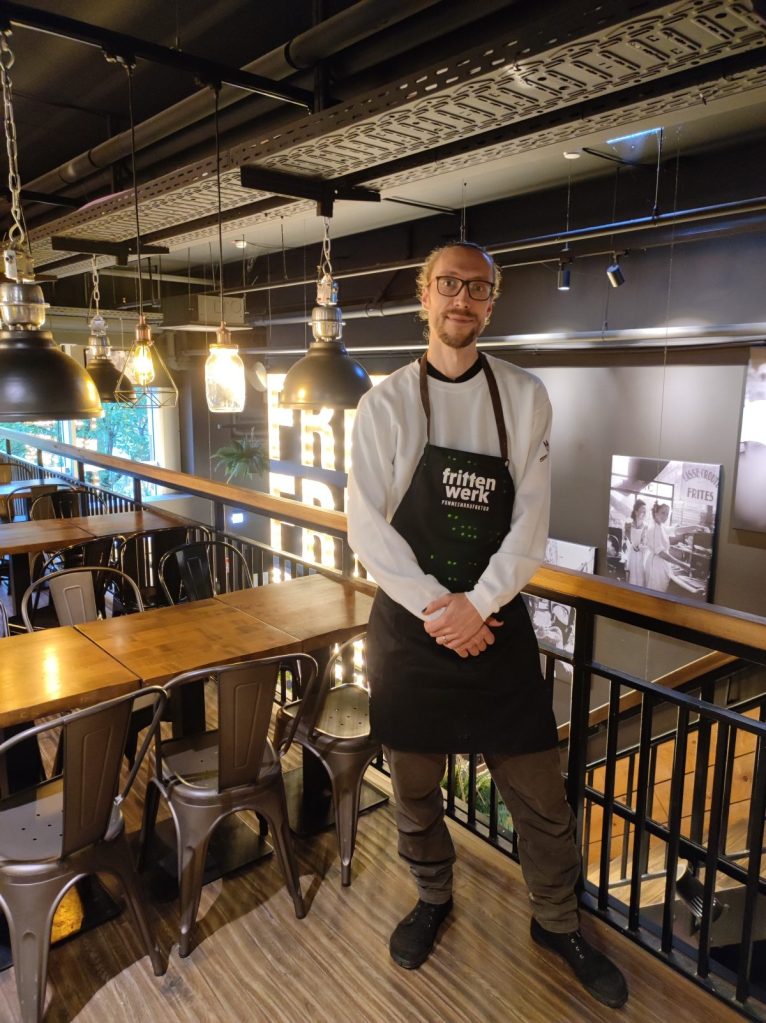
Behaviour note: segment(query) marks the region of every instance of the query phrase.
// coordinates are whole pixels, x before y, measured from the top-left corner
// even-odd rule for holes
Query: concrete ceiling
[[[433,214],[433,210],[392,200],[456,209],[614,172],[613,158],[649,164],[745,142],[761,147],[766,136],[766,25],[758,1],[682,0],[672,3],[503,3],[423,0],[408,18],[398,4],[398,23],[380,26],[388,3],[328,4],[327,13],[339,17],[335,52],[323,64],[330,101],[318,114],[223,89],[221,123],[225,261],[242,259],[234,240],[246,240],[258,252],[305,246],[321,238],[322,223],[312,201],[276,198],[272,192],[242,188],[239,167],[246,165],[368,187],[380,192],[380,203],[337,201],[331,230],[334,238]],[[53,249],[52,236],[120,242],[135,237],[133,201],[124,158],[67,182],[64,165],[107,136],[125,131],[125,74],[104,62],[99,50],[21,27],[13,29],[20,164],[25,186],[90,202],[76,211],[30,203],[26,214],[38,272],[59,277],[80,273],[90,268],[90,257]],[[286,4],[263,21],[264,5],[243,2],[160,4],[137,0],[129,4],[37,0],[36,7],[171,46],[179,42],[191,52],[238,66],[277,66],[261,56],[311,27],[311,3]],[[171,249],[162,260],[162,271],[181,273],[217,258],[217,195],[210,115],[138,150],[141,238]],[[135,74],[135,105],[138,124],[197,91],[189,77],[140,61]],[[343,45],[350,15],[366,15],[368,24],[351,45]],[[313,87],[314,68],[283,81]],[[261,30],[250,31],[256,7]]]

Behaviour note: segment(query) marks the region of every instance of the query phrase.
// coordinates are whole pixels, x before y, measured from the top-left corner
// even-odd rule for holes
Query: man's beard
[[[475,317],[473,325],[461,325],[449,324],[447,318],[447,312],[440,315],[435,325],[434,330],[437,338],[446,346],[456,349],[462,349],[468,347],[475,342],[483,328],[484,324]]]

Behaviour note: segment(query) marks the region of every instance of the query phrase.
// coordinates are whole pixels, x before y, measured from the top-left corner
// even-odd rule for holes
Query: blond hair
[[[433,268],[438,258],[445,250],[453,248],[461,248],[476,251],[487,257],[493,270],[493,289],[491,298],[493,302],[499,295],[502,277],[500,269],[495,262],[492,256],[485,247],[473,242],[456,240],[438,246],[432,250],[426,258],[417,275],[416,281],[417,297],[421,298],[423,292],[430,284]],[[421,320],[428,321],[428,311],[421,307],[418,314]]]

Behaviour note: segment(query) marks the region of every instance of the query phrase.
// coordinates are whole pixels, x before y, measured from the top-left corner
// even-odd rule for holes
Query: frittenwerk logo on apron
[[[449,468],[443,470],[442,481],[445,495],[442,500],[443,505],[479,511],[489,511],[489,495],[496,490],[497,482],[495,477],[482,476],[465,470],[453,470]]]

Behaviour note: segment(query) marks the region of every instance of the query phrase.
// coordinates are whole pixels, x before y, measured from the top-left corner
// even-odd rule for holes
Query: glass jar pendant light
[[[222,222],[219,116],[219,101],[220,85],[216,84],[214,88],[215,100],[215,144],[219,255],[220,326],[216,329],[216,342],[211,344],[205,366],[206,399],[209,411],[213,413],[241,413],[245,406],[245,369],[236,344],[231,342],[231,334],[225,323],[224,312]]]
[[[137,278],[138,306],[139,313],[134,340],[114,391],[117,402],[136,408],[153,408],[176,407],[178,402],[178,389],[160,352],[154,344],[150,327],[143,312],[143,298],[141,268],[141,246],[136,169],[135,129],[133,107],[133,64],[123,63],[127,72],[131,142],[131,159],[134,213],[136,234]]]
[[[43,330],[46,305],[41,287],[35,283],[34,270],[21,212],[17,148],[10,73],[14,58],[8,42],[10,30],[0,33],[0,77],[8,166],[8,185],[12,219],[0,277],[0,422],[83,419],[101,415],[102,409],[95,384],[82,366],[59,347],[49,331]]]
[[[96,308],[89,324],[88,355],[86,370],[96,385],[102,403],[116,403],[115,390],[122,375],[111,359],[111,350],[107,334],[107,323],[100,311],[100,291],[98,270],[95,255],[92,260],[92,305]]]
[[[285,378],[279,401],[283,407],[311,410],[320,408],[351,409],[356,407],[362,395],[372,387],[371,380],[362,366],[350,357],[341,340],[343,325],[342,313],[338,304],[338,284],[333,280],[330,253],[329,220],[325,217],[322,256],[318,271],[316,303],[311,315],[313,340],[306,355],[291,367]]]

